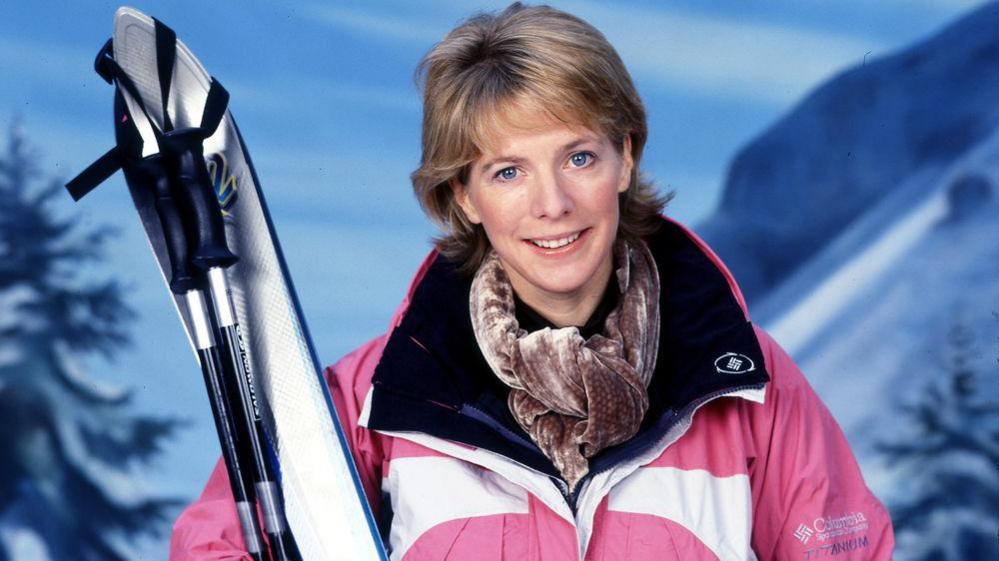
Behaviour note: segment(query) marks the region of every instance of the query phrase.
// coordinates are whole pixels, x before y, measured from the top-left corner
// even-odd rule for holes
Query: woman
[[[423,158],[412,183],[424,210],[446,232],[419,271],[387,334],[356,350],[327,371],[335,402],[392,559],[570,560],[736,559],[890,560],[893,540],[887,513],[865,486],[842,433],[789,358],[767,335],[750,323],[738,287],[715,255],[687,229],[660,216],[664,203],[638,172],[647,133],[643,106],[619,57],[598,31],[576,17],[548,8],[513,5],[499,14],[474,17],[454,30],[426,56],[419,70],[424,80]],[[241,547],[223,470],[216,470],[204,495],[176,522],[172,559],[207,559],[193,549],[231,555]]]

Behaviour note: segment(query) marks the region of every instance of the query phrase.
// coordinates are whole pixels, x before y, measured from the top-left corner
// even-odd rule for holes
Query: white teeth
[[[564,247],[575,241],[580,237],[580,233],[578,232],[567,237],[555,240],[531,240],[532,243],[537,246],[542,248],[553,249]]]

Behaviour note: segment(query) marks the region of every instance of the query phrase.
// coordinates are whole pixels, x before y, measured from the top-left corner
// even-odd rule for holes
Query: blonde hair
[[[457,27],[427,53],[417,68],[417,80],[423,84],[422,165],[411,175],[414,191],[425,213],[445,232],[435,241],[439,250],[468,273],[477,269],[491,247],[481,226],[470,222],[459,207],[449,182],[455,179],[464,185],[470,165],[481,155],[481,148],[489,142],[489,132],[511,106],[524,106],[539,110],[553,120],[573,126],[581,126],[606,134],[619,151],[623,149],[625,137],[630,137],[633,166],[629,188],[619,197],[620,215],[618,236],[628,239],[641,238],[654,232],[660,224],[659,216],[672,195],[660,197],[651,183],[640,176],[639,163],[647,137],[646,112],[628,73],[615,50],[598,30],[579,18],[547,6],[526,7],[518,2],[495,14],[477,14]]]

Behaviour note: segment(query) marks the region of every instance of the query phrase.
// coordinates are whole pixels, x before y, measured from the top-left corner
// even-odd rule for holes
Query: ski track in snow
[[[934,195],[884,232],[875,242],[844,265],[783,316],[768,327],[768,332],[793,356],[797,355],[806,345],[832,321],[839,312],[855,299],[860,292],[886,273],[921,240],[925,237],[927,233],[946,213],[948,207],[943,191],[937,191]]]

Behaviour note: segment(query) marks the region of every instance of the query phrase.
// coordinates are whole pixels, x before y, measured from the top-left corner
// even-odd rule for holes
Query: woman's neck
[[[537,313],[557,327],[580,326],[585,325],[602,300],[611,278],[612,267],[610,266],[598,273],[594,280],[586,290],[570,293],[551,293],[532,290],[518,290],[517,286],[512,286],[518,298]]]
[[[526,304],[557,327],[580,326],[585,324],[596,308],[600,301],[599,295],[595,298],[588,296],[580,301],[558,300],[549,300],[539,303],[535,303],[525,300]]]

